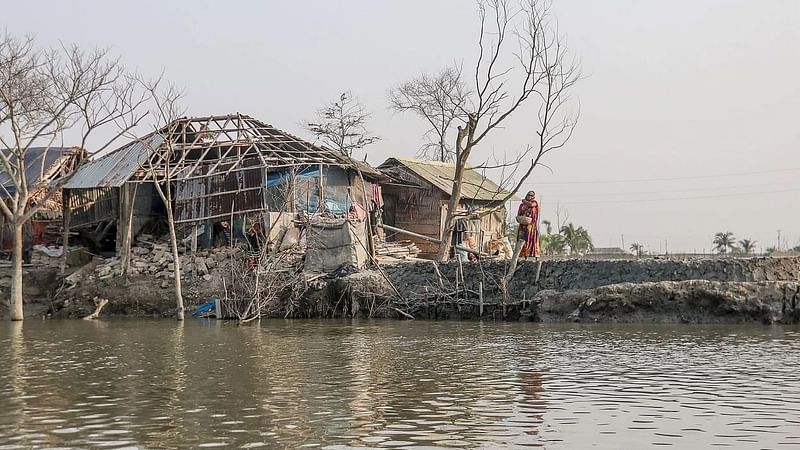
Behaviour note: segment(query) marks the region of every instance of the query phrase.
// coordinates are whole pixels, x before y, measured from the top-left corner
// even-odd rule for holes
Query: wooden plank
[[[401,233],[409,236],[415,240],[419,239],[420,240],[425,240],[434,242],[438,244],[441,242],[437,239],[431,237],[418,234],[411,231],[398,228],[383,224],[382,227],[387,230],[392,232]]]

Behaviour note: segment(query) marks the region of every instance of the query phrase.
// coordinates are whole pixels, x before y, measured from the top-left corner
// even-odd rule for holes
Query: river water
[[[525,323],[272,321],[246,327],[214,321],[188,320],[184,325],[169,321],[30,321],[23,323],[0,323],[0,448],[60,447],[95,448],[200,448],[209,447],[322,448],[337,449],[371,447],[414,448],[644,448],[668,446],[675,448],[800,448],[800,327],[546,325]]]

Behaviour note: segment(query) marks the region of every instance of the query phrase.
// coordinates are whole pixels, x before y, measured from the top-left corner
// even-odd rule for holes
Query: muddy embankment
[[[404,299],[396,304],[417,318],[452,319],[474,319],[479,317],[481,290],[483,299],[483,317],[555,322],[569,321],[590,322],[683,323],[798,323],[800,319],[800,258],[732,258],[726,259],[673,260],[657,259],[600,261],[582,260],[542,261],[538,284],[536,280],[537,262],[523,261],[504,290],[500,281],[506,269],[505,262],[471,263],[462,265],[463,276],[459,278],[459,295],[455,294],[458,265],[453,263],[435,266],[431,263],[399,264],[385,267],[385,273]],[[351,290],[358,306],[369,305],[376,291],[389,295],[392,288],[383,278],[359,274],[337,281]]]
[[[800,257],[786,258],[742,258],[681,260],[659,259],[594,261],[590,260],[542,261],[538,284],[536,280],[537,262],[523,261],[506,287],[501,281],[506,268],[506,262],[458,263],[404,262],[382,265],[382,271],[372,270],[336,277],[313,277],[293,317],[358,317],[435,319],[475,319],[600,322],[673,323],[800,323]],[[168,316],[174,313],[174,290],[169,255],[157,248],[146,255],[141,255],[137,270],[127,277],[116,276],[115,261],[96,261],[82,268],[77,285],[66,284],[54,268],[30,269],[25,276],[26,315],[39,317],[78,318],[92,313],[97,298],[109,299],[102,315],[119,316]],[[220,255],[202,254],[182,261],[185,270],[184,293],[187,309],[224,295],[224,287],[219,273],[224,266]],[[7,296],[8,276],[0,273],[0,294]]]

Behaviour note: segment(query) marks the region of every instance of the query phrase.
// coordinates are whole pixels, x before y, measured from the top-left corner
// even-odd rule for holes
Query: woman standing
[[[534,191],[529,191],[519,207],[517,221],[519,224],[517,238],[518,241],[523,241],[523,246],[520,254],[525,257],[540,257],[538,224],[539,216],[539,205]]]

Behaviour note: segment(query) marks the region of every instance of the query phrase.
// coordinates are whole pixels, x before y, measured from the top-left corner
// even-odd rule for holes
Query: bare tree
[[[247,253],[234,251],[230,252],[228,275],[224,279],[226,287],[225,301],[222,305],[223,311],[217,312],[223,317],[235,316],[243,324],[267,315],[282,313],[287,317],[293,314],[307,285],[302,268],[302,256],[293,245],[282,243],[289,228],[285,228],[278,232],[276,241],[270,245],[269,237],[273,235],[276,226],[286,222],[281,219],[285,216],[292,216],[292,200],[295,196],[296,180],[296,172],[293,170],[287,181],[283,185],[279,197],[286,199],[281,206],[278,214],[265,232],[259,234],[261,220],[257,220],[258,228],[249,230],[248,244],[251,250]]]
[[[32,202],[33,191],[27,178],[26,165],[31,150],[38,147],[47,152],[55,145],[61,145],[75,134],[79,135],[82,148],[98,130],[112,126],[120,117],[128,117],[132,127],[143,117],[137,113],[140,103],[132,102],[124,105],[116,100],[127,97],[131,87],[118,60],[109,57],[106,50],[97,49],[87,52],[74,45],[53,49],[38,48],[32,37],[18,38],[3,32],[0,36],[0,168],[9,177],[13,193],[3,184],[0,193],[4,197],[0,203],[0,210],[14,228],[13,272],[9,307],[11,320],[23,320],[22,281],[23,227],[60,189],[70,176],[62,177],[45,191],[38,190],[38,198]],[[97,148],[104,149],[126,130],[119,130]]]
[[[366,124],[370,116],[366,109],[352,93],[348,91],[342,93],[338,101],[333,101],[318,111],[316,121],[307,123],[307,129],[322,140],[323,144],[338,151],[345,156],[352,157],[354,152],[363,148],[381,139],[367,131]]]
[[[466,96],[465,102],[451,101],[451,114],[457,118],[454,151],[455,174],[445,222],[445,233],[438,257],[442,261],[447,258],[452,238],[451,233],[457,216],[463,184],[463,175],[474,152],[486,138],[504,125],[508,118],[533,99],[538,105],[537,119],[532,125],[531,144],[504,163],[479,165],[485,169],[513,167],[524,159],[530,159],[530,163],[506,196],[500,200],[504,203],[513,197],[547,153],[562,148],[570,138],[577,122],[578,114],[567,110],[571,90],[580,77],[579,64],[570,57],[550,10],[550,1],[543,0],[510,0],[478,0],[479,19],[478,55],[471,81],[473,85]],[[426,108],[417,111],[426,117],[436,117],[437,111]]]
[[[448,139],[448,133],[453,132],[453,125],[456,120],[463,118],[463,112],[469,93],[461,78],[461,71],[453,67],[444,69],[434,76],[425,74],[401,84],[389,92],[389,98],[392,109],[398,112],[411,112],[423,118],[430,127],[424,136],[425,142],[420,149],[418,155],[423,158],[447,162],[454,161],[456,156],[452,146]]]
[[[131,134],[129,135],[147,149],[150,157],[143,165],[143,169],[149,172],[155,188],[165,207],[170,240],[170,245],[174,268],[174,281],[176,300],[176,318],[180,321],[184,320],[184,303],[182,295],[182,270],[174,217],[173,198],[173,180],[178,169],[171,164],[176,156],[175,139],[182,131],[179,127],[181,122],[176,120],[184,113],[179,103],[184,94],[173,85],[163,86],[161,77],[151,82],[138,78],[137,82],[152,101],[154,107],[152,113],[154,120],[154,133],[163,135],[165,139],[151,139],[152,133],[142,137]]]

